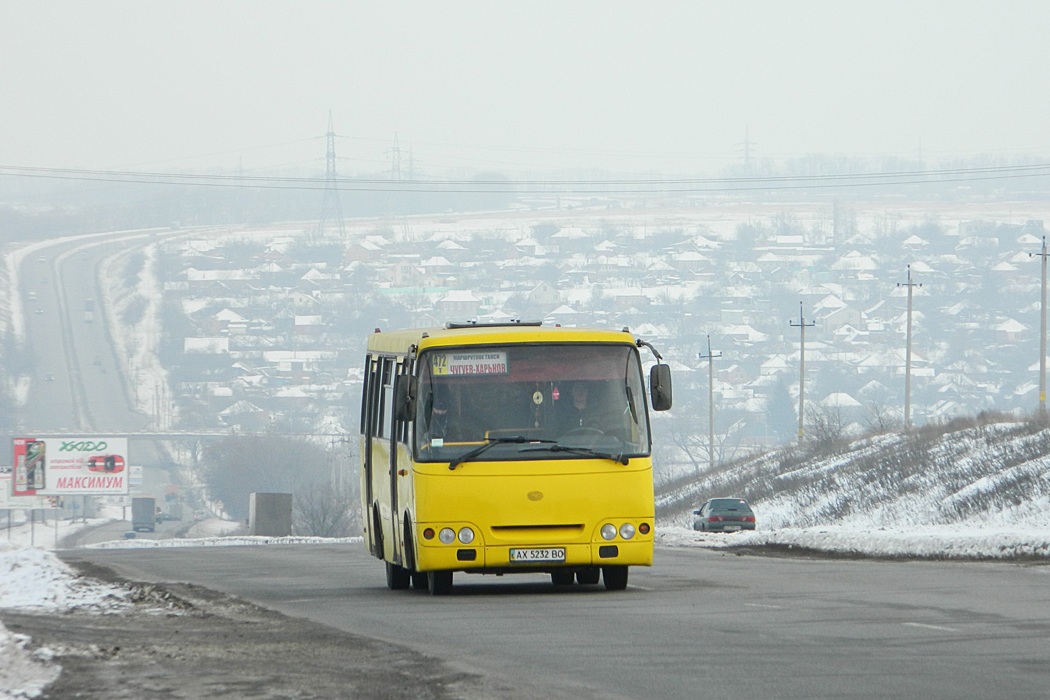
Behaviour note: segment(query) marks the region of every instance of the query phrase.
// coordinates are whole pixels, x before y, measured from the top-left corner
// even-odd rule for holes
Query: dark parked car
[[[716,498],[706,501],[700,509],[694,511],[693,529],[697,531],[720,532],[733,532],[741,530],[754,530],[756,526],[755,516],[747,501],[739,498]]]

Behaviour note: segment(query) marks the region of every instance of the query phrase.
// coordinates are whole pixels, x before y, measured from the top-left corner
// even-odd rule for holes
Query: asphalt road
[[[121,432],[143,429],[149,419],[128,405],[120,364],[114,354],[103,315],[103,294],[95,278],[103,257],[126,251],[128,247],[148,239],[148,233],[130,233],[90,236],[58,241],[25,259],[19,272],[24,301],[34,291],[37,298],[26,305],[27,332],[36,366],[30,398],[23,410],[22,428],[31,432],[68,431]],[[85,322],[85,310],[90,302],[93,320]]]
[[[697,549],[658,549],[655,567],[631,569],[631,586],[619,593],[592,586],[556,590],[545,576],[480,577],[457,574],[452,596],[435,598],[419,591],[387,591],[382,564],[370,558],[359,544],[65,551],[62,558],[102,564],[133,580],[190,582],[242,598],[278,611],[443,659],[455,669],[488,675],[499,685],[549,697],[612,698],[744,697],[749,698],[1046,698],[1050,681],[1050,566],[1029,564],[860,561],[736,555]]]

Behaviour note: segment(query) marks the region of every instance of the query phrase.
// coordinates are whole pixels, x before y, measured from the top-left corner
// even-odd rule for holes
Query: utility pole
[[[325,185],[322,202],[322,209],[318,229],[318,236],[323,238],[329,211],[334,209],[334,215],[338,225],[340,237],[345,239],[345,226],[342,214],[337,180],[335,140],[336,136],[333,126],[333,118],[330,110],[326,140],[326,170]]]
[[[789,326],[800,328],[800,373],[799,396],[798,437],[800,445],[804,439],[804,419],[805,373],[805,331],[806,327],[815,327],[815,321],[805,323],[802,311],[802,302],[800,301],[799,323],[789,321]]]
[[[1041,296],[1040,315],[1041,319],[1040,332],[1039,388],[1039,401],[1038,414],[1041,419],[1045,419],[1046,415],[1046,352],[1047,330],[1047,260],[1048,256],[1046,239],[1045,234],[1042,239],[1041,251],[1037,254],[1029,253],[1030,257],[1036,255],[1041,256]]]
[[[713,370],[713,359],[723,356],[720,350],[717,355],[712,353],[711,346],[710,337],[708,334],[707,339],[707,355],[701,353],[698,357],[702,360],[709,360],[709,462],[710,470],[713,471],[715,466],[714,423],[713,384],[714,379]]]
[[[909,430],[911,426],[910,417],[910,392],[911,370],[912,330],[912,321],[913,291],[915,287],[920,287],[923,285],[913,283],[911,275],[910,265],[907,266],[907,283],[897,283],[898,287],[907,286],[907,308],[906,351],[905,386],[905,395],[904,424],[905,430]]]

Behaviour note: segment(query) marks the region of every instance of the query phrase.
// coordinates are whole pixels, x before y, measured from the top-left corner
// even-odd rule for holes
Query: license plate
[[[729,532],[733,532],[738,531],[742,528],[741,527],[740,525],[728,525],[724,526],[724,531]]]
[[[511,549],[509,554],[511,563],[552,562],[565,562],[565,548],[528,548],[526,549]]]

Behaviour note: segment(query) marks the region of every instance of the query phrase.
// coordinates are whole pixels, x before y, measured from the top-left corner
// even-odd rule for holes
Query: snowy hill
[[[740,544],[793,543],[825,549],[843,549],[867,552],[933,555],[965,552],[964,541],[1005,532],[1029,534],[1011,537],[1008,554],[1050,555],[1050,425],[1036,421],[1017,421],[998,416],[963,420],[856,440],[833,450],[786,448],[719,468],[715,472],[683,477],[657,488],[657,511],[662,524],[691,529],[692,510],[710,497],[737,496],[750,500],[758,518],[757,532],[739,538]],[[841,540],[857,539],[849,533],[898,531],[904,539],[916,540],[914,533],[925,532],[929,541],[892,550],[872,551],[870,543],[862,547],[832,546],[826,541],[834,531]],[[979,556],[994,556],[995,547],[984,546]]]

